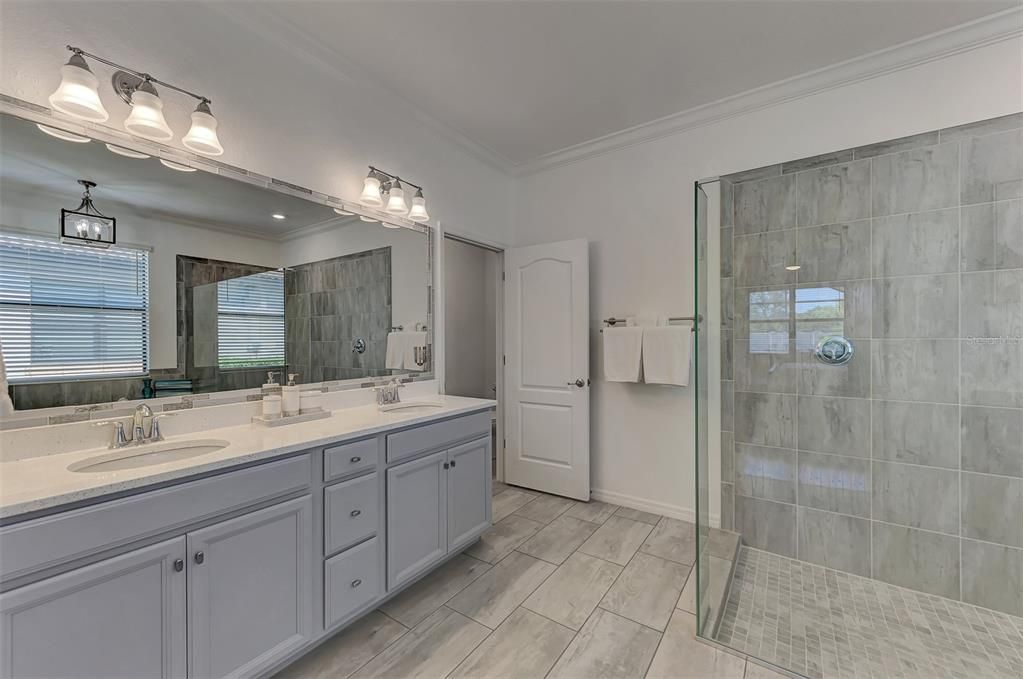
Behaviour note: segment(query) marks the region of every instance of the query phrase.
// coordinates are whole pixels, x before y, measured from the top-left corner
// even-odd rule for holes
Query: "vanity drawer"
[[[324,628],[329,628],[378,597],[382,594],[382,558],[379,538],[374,537],[326,561],[324,577]]]
[[[379,492],[379,474],[372,474],[336,484],[324,489],[324,528],[325,538],[324,553],[328,554],[337,551],[375,534],[378,530],[380,497]]]
[[[431,424],[421,426],[387,435],[387,462],[391,463],[433,450],[441,449],[450,445],[485,435],[490,436],[492,424],[491,414],[489,410]]]
[[[108,549],[117,548],[143,538],[174,530],[269,499],[308,488],[313,474],[310,453],[208,477],[11,525],[0,528],[0,578],[7,580]]]
[[[378,461],[380,444],[377,437],[324,448],[324,481],[327,482],[360,472],[375,469]]]

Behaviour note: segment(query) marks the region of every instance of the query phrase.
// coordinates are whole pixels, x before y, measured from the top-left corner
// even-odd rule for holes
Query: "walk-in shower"
[[[732,174],[696,188],[697,305],[710,312],[697,340],[698,422],[697,452],[699,632],[710,641],[808,677],[1023,677],[1023,117],[1021,113]],[[730,561],[719,546],[730,533],[738,534],[741,545]]]

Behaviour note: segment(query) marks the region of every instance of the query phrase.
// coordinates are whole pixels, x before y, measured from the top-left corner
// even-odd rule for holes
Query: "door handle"
[[[568,386],[575,386],[581,388],[586,386],[586,381],[580,378],[572,382],[567,382]]]

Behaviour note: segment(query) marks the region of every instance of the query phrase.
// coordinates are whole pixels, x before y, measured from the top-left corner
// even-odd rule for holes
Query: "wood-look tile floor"
[[[693,524],[600,502],[582,503],[494,482],[493,504],[494,526],[475,545],[381,607],[367,615],[281,673],[279,678],[343,679],[348,677],[514,679],[572,678],[585,679],[777,679],[784,676],[695,640],[695,528]]]

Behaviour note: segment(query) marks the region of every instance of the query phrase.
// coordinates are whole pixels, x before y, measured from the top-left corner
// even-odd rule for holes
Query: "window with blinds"
[[[282,366],[285,361],[284,276],[283,271],[268,271],[243,277],[218,282],[217,300],[218,308],[218,365],[222,369]]]
[[[149,251],[124,247],[101,249],[65,244],[44,237],[0,233],[0,337],[8,380],[12,383],[37,382],[92,378],[140,376],[147,374],[149,365]]]

